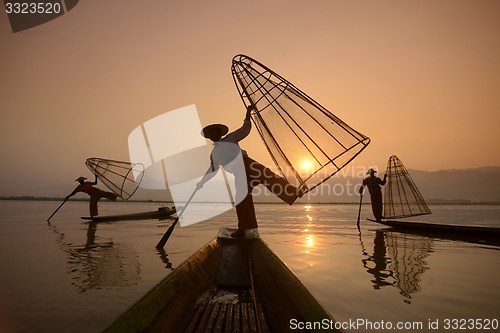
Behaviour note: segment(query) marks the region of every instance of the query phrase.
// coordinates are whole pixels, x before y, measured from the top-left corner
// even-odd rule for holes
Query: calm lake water
[[[406,331],[411,332],[462,331],[445,328],[459,328],[463,320],[492,320],[489,330],[473,330],[489,332],[499,331],[500,309],[500,246],[400,233],[363,219],[370,216],[370,207],[364,204],[360,232],[356,226],[358,205],[296,204],[290,207],[283,204],[258,204],[257,209],[261,236],[338,321],[351,325],[346,332],[373,332]],[[90,224],[79,218],[88,214],[88,202],[67,202],[48,224],[46,220],[58,206],[60,202],[22,201],[0,201],[0,310],[0,332],[99,332],[192,254],[212,239],[221,227],[236,227],[235,211],[230,211],[212,220],[182,228],[178,226],[162,252],[156,251],[155,246],[171,222],[151,220]],[[420,221],[500,227],[500,206],[464,205],[430,205],[433,215],[415,219]],[[101,215],[157,210],[158,204],[104,202],[99,205]],[[414,329],[395,329],[398,322]]]

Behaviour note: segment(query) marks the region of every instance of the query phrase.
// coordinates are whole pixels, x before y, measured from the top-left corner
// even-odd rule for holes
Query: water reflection
[[[120,243],[115,243],[111,241],[103,242],[97,242],[96,237],[97,223],[92,222],[88,224],[86,242],[81,245],[74,244],[65,240],[65,234],[58,231],[56,227],[49,224],[53,231],[57,236],[56,241],[62,251],[67,254],[68,273],[73,281],[71,284],[78,288],[81,294],[93,289],[99,289],[111,287],[128,287],[137,284],[140,279],[140,274],[141,270],[138,255],[131,245]]]
[[[306,219],[305,219],[307,223],[305,229],[304,228],[305,236],[305,240],[304,244],[305,250],[303,251],[307,254],[309,254],[312,249],[314,248],[315,244],[314,234],[312,232],[313,221],[313,217],[310,214],[311,209],[312,211],[312,207],[313,206],[309,205],[304,206],[304,208],[306,213]]]
[[[404,302],[410,304],[413,294],[421,290],[420,284],[422,274],[429,268],[427,264],[426,259],[432,251],[432,239],[427,237],[390,231],[391,230],[375,230],[373,253],[371,254],[365,249],[360,233],[360,240],[364,257],[361,261],[366,269],[373,277],[371,281],[374,289],[380,289],[381,287],[390,286],[398,288],[401,294],[404,298]]]
[[[388,266],[392,260],[387,255],[386,242],[385,244],[384,233],[381,231],[376,231],[374,241],[373,255],[370,255],[365,249],[361,237],[360,238],[363,255],[366,257],[361,260],[368,273],[372,274],[374,278],[372,281],[374,289],[379,289],[383,286],[392,285],[396,283],[393,272],[388,269]]]
[[[303,245],[305,249],[304,248],[304,253],[306,254],[310,254],[315,245],[315,240],[313,232],[313,218],[311,214],[310,213],[312,209],[312,205],[306,205],[305,204],[304,209],[306,213],[305,218],[306,226],[304,229],[304,233],[305,235]],[[307,266],[313,266],[313,264],[308,262]]]
[[[163,248],[159,248],[161,249],[157,249],[158,254],[161,260],[165,265],[165,268],[167,268],[172,271],[174,270],[174,268],[172,264],[169,260],[168,258],[168,254],[166,252]]]

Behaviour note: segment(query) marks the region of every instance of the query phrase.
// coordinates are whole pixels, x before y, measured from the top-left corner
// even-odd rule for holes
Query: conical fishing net
[[[394,155],[389,158],[387,169],[387,182],[385,186],[384,213],[384,219],[395,218],[401,218],[428,214],[432,214],[426,203],[405,167],[398,157]]]
[[[302,187],[308,192],[327,180],[358,155],[369,143],[370,139],[352,128],[281,76],[259,62],[245,55],[238,55],[233,58],[232,65],[232,73],[236,86],[245,105],[256,107],[252,114],[252,119],[267,149],[276,165],[278,172],[296,187]]]
[[[114,193],[124,200],[127,200],[134,194],[141,182],[144,174],[144,165],[140,163],[134,163],[98,158],[88,158],[85,163],[90,170],[97,176],[100,181]]]

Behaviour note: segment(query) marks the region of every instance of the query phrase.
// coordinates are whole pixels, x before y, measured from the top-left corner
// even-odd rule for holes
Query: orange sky
[[[347,123],[372,139],[372,143],[354,162],[353,167],[372,165],[384,170],[389,155],[398,155],[408,168],[430,170],[500,165],[499,143],[500,103],[500,2],[495,0],[405,1],[344,1],[324,0],[302,1],[149,1],[110,0],[106,1],[82,1],[68,14],[38,27],[12,34],[5,14],[0,14],[0,106],[0,150],[2,167],[0,195],[63,195],[74,186],[75,177],[90,174],[84,164],[85,159],[92,156],[128,160],[127,137],[132,130],[145,121],[165,112],[190,104],[196,104],[203,125],[222,121],[232,128],[239,126],[244,116],[244,108],[235,88],[230,72],[231,58],[238,53],[247,54],[275,70]],[[272,163],[255,131],[241,144],[253,157],[267,164]]]

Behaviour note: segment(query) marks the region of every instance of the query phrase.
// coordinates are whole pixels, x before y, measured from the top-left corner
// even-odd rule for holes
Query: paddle
[[[68,197],[66,197],[62,203],[60,205],[52,214],[47,220],[47,222],[50,222],[50,220],[57,212],[64,204],[68,199]]]
[[[362,202],[363,194],[361,191],[360,196],[360,201],[358,213],[357,222],[358,229],[359,229],[360,223],[360,217]]]
[[[185,210],[198,190],[198,186],[188,199],[186,203],[182,208],[180,212],[177,215],[176,219],[163,236],[156,246],[157,249],[162,249],[165,245],[173,231],[177,223]]]

